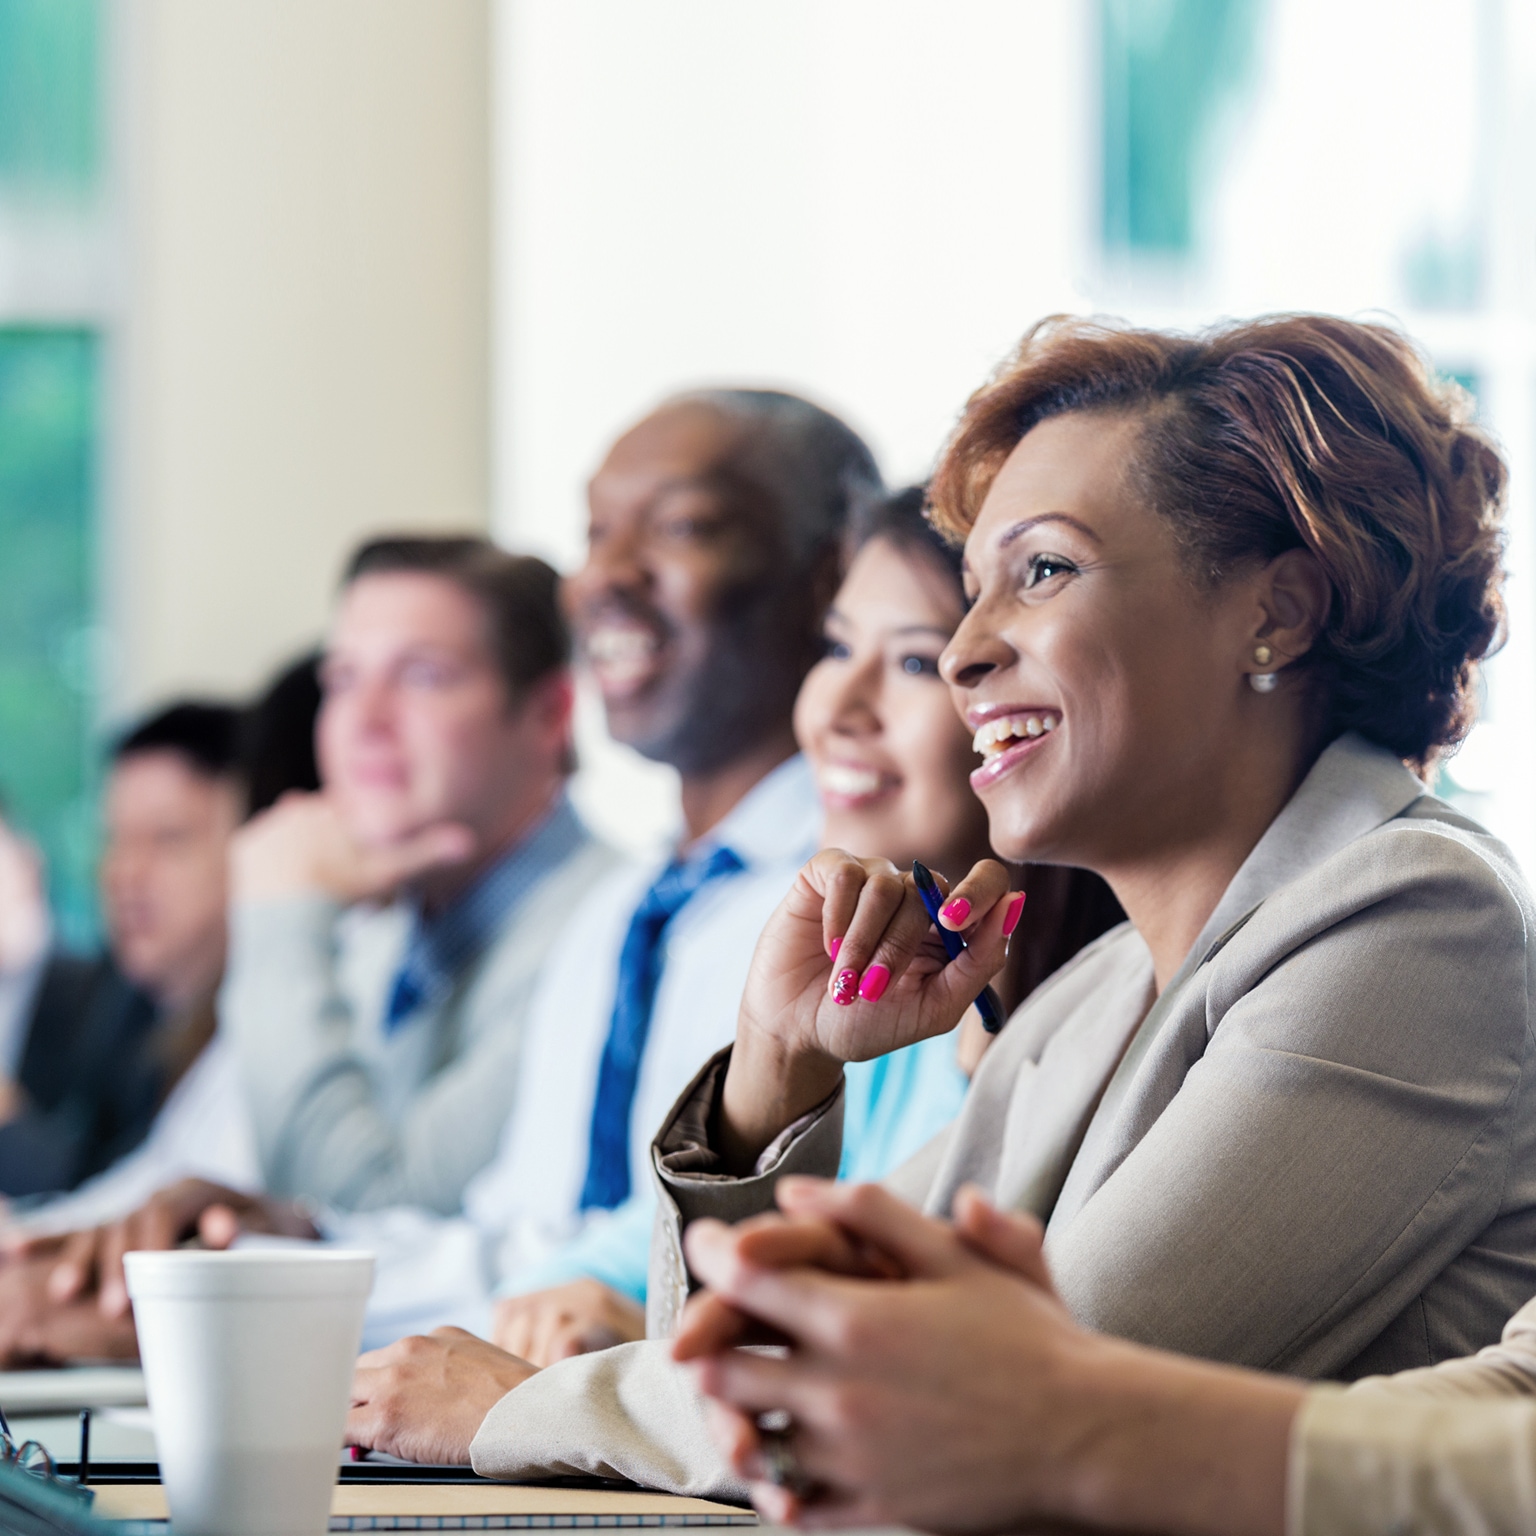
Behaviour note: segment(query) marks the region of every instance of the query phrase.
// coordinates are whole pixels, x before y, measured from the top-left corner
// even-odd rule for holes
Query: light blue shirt
[[[957,1116],[969,1084],[957,1061],[957,1033],[950,1032],[868,1061],[849,1063],[845,1068],[844,1133],[838,1179],[861,1182],[881,1180],[915,1154]]]

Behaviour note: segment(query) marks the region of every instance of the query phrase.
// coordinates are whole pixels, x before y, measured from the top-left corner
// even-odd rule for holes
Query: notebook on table
[[[345,1470],[333,1494],[331,1532],[617,1527],[754,1526],[758,1519],[748,1510],[714,1501],[646,1491],[591,1479],[568,1478],[535,1484],[509,1484],[480,1479],[374,1477],[366,1481],[346,1478]],[[102,1479],[83,1489],[73,1482],[66,1465],[52,1478],[8,1464],[0,1464],[0,1532],[7,1536],[168,1536],[167,1509],[162,1485],[138,1467],[115,1482],[110,1464],[97,1470]]]
[[[391,1481],[370,1483],[340,1482],[334,1493],[330,1526],[332,1532],[613,1527],[756,1526],[756,1515],[739,1507],[696,1498],[601,1486]],[[97,1484],[94,1502],[98,1536],[164,1536],[166,1515],[163,1491],[158,1483]]]
[[[74,1412],[84,1408],[135,1407],[147,1404],[143,1372],[138,1367],[88,1366],[40,1370],[0,1371],[0,1405],[9,1416],[17,1417]]]

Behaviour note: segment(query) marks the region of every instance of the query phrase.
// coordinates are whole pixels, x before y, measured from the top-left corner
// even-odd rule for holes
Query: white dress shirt
[[[491,1293],[522,1268],[543,1259],[604,1212],[581,1213],[578,1206],[587,1166],[592,1108],[616,991],[619,957],[632,914],[667,861],[621,865],[570,912],[540,974],[526,1021],[518,1091],[495,1158],[467,1186],[462,1217],[442,1219],[400,1209],[325,1218],[326,1234],[351,1246],[371,1247],[379,1257],[365,1338],[368,1347],[447,1321],[484,1329]],[[637,1187],[650,1179],[650,1142],[673,1102],[710,1054],[733,1039],[746,975],[759,934],[817,844],[822,814],[809,765],[796,755],[759,782],[699,845],[731,847],[745,868],[710,882],[671,920],[664,938],[663,963],[630,1123],[631,1178]]]

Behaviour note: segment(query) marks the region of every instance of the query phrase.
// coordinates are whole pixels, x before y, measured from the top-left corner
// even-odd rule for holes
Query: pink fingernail
[[[1013,894],[1010,898],[1008,908],[1002,926],[1002,933],[1005,938],[1012,935],[1020,920],[1026,899],[1026,893],[1021,891]]]
[[[866,969],[859,985],[859,996],[872,1003],[877,1002],[886,988],[890,974],[889,968],[881,964],[873,964]]]
[[[829,957],[835,963],[842,940],[841,936],[832,938],[829,947]]]
[[[832,990],[832,996],[835,1003],[842,1006],[850,1006],[857,995],[859,978],[858,973],[848,967],[838,974]]]
[[[971,912],[971,904],[966,898],[956,898],[941,908],[941,915],[954,926],[959,927],[964,925]]]

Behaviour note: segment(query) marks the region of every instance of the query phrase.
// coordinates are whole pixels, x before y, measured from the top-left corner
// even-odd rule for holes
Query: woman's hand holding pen
[[[1007,869],[995,861],[982,860],[947,893],[940,922],[966,937],[967,950],[950,962],[910,875],[879,859],[860,860],[838,850],[824,850],[805,866],[759,940],[745,989],[735,1045],[723,1092],[719,1145],[728,1167],[743,1172],[780,1131],[832,1093],[846,1061],[868,1059],[950,1030],[1003,963],[1018,903],[1010,893]]]

